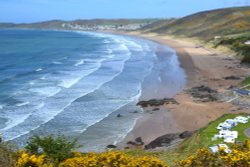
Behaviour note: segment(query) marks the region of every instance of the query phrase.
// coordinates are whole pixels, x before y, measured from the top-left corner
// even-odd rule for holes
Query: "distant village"
[[[136,30],[141,28],[149,24],[150,23],[142,23],[126,24],[122,24],[118,25],[114,24],[100,25],[83,25],[68,23],[63,23],[62,26],[63,28],[68,29],[78,30],[91,31],[105,31],[120,30],[127,31],[132,30]]]

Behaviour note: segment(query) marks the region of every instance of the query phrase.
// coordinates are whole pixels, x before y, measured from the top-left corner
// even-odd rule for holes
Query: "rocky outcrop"
[[[160,106],[166,104],[178,104],[178,103],[175,99],[171,98],[166,98],[162,99],[153,99],[146,101],[141,101],[136,104],[144,108],[146,107],[153,106]]]
[[[185,131],[178,136],[182,139],[184,139],[190,137],[194,134],[194,131]]]
[[[139,137],[135,139],[135,142],[139,144],[144,145],[144,142],[143,142],[141,137]]]
[[[118,119],[119,118],[123,116],[121,114],[117,114]]]
[[[141,137],[137,137],[134,141],[130,141],[126,143],[129,145],[138,146],[140,146],[144,145],[144,143]]]
[[[210,88],[206,86],[202,85],[203,86],[194,87],[189,90],[188,89],[188,93],[190,93],[193,98],[197,101],[207,102],[214,101],[218,100],[218,94],[217,96],[218,92],[217,91]]]
[[[106,148],[111,149],[117,148],[117,146],[113,145],[107,145]]]
[[[231,76],[224,77],[223,79],[228,80],[241,80],[241,78],[236,76],[231,75]]]
[[[157,147],[167,147],[171,146],[171,144],[176,142],[177,141],[187,138],[191,136],[196,132],[194,131],[186,131],[182,133],[179,133],[167,134],[159,137],[154,140],[147,145],[146,144],[145,149],[153,149]]]

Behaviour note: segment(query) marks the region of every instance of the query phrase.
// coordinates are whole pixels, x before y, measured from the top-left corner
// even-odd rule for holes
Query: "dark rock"
[[[151,99],[147,101],[141,101],[136,104],[139,105],[144,108],[144,107],[153,106],[160,106],[166,104],[179,104],[175,99],[171,98],[166,98],[162,99]]]
[[[113,149],[113,148],[117,148],[117,146],[113,145],[107,145],[106,148]]]
[[[141,137],[138,137],[134,140],[136,141],[130,141],[126,143],[130,145],[139,146],[144,145],[144,142],[143,142]]]
[[[171,145],[171,142],[177,139],[179,139],[179,134],[168,134],[161,136],[157,138],[151,142],[147,145],[146,144],[145,149],[153,149],[153,148],[166,146],[166,147]]]
[[[138,113],[140,112],[136,110],[131,112],[129,113]]]
[[[122,116],[121,114],[117,114],[118,119],[119,117],[123,117]]]
[[[143,142],[141,137],[138,137],[134,140],[137,142],[142,143]]]
[[[217,96],[217,91],[210,88],[206,86],[202,85],[203,86],[194,87],[187,91],[191,94],[191,96],[194,98],[198,99],[203,102],[216,101],[218,99]]]
[[[184,139],[192,136],[196,131],[186,131],[182,133],[168,134],[164,135],[157,138],[151,142],[147,145],[146,144],[145,149],[152,149],[158,147],[166,147],[171,146],[171,144],[175,141],[179,141],[180,139]]]
[[[231,61],[235,60],[231,58],[226,58],[224,60]]]
[[[240,80],[242,78],[235,76],[231,75],[231,76],[224,77],[225,80]]]
[[[124,149],[130,149],[130,147],[124,147]]]
[[[231,85],[226,89],[234,89],[236,87],[232,85]]]
[[[218,92],[206,86],[202,85],[200,86],[191,88],[193,89],[191,90],[196,90],[202,92],[212,93],[216,93]]]
[[[192,131],[185,131],[178,136],[182,139],[184,139],[190,137],[195,133]]]
[[[148,103],[145,101],[141,101],[136,104],[139,105],[144,108],[144,107],[148,107]]]
[[[155,108],[151,111],[159,111],[161,109],[157,108]]]
[[[136,143],[132,141],[128,141],[127,144],[130,145],[136,145]]]

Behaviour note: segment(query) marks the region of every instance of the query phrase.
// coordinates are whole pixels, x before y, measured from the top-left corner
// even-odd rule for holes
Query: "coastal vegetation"
[[[61,162],[69,158],[70,158],[74,157],[74,153],[73,150],[77,148],[77,140],[75,139],[72,141],[68,139],[64,136],[60,136],[54,137],[50,135],[49,136],[43,137],[37,136],[33,136],[28,142],[26,147],[25,148],[26,152],[21,153],[24,157],[27,153],[38,156],[37,159],[41,161],[45,158],[50,161],[54,163],[53,164],[57,165]]]
[[[177,36],[196,37],[208,41],[214,38],[214,36],[222,36],[243,33],[250,31],[250,7],[235,7],[237,8],[216,9],[218,10],[205,11],[197,13],[169,22],[163,21],[159,22],[159,26],[154,26],[157,28],[149,28],[146,32],[153,32],[163,34],[169,34]]]
[[[230,8],[199,12],[179,19],[174,19],[170,21],[162,20],[152,23],[153,26],[148,25],[141,30],[144,32],[151,32],[159,34],[164,34],[173,35],[177,37],[189,37],[197,39],[202,43],[215,42],[215,47],[222,45],[227,47],[234,51],[241,59],[242,63],[250,63],[250,11],[250,7],[238,7],[234,8]],[[220,39],[218,41],[214,41],[215,37]]]
[[[232,153],[226,154],[222,148],[218,153],[214,154],[207,149],[201,148],[203,149],[199,149],[195,155],[190,156],[187,158],[183,160],[181,160],[177,162],[177,166],[182,167],[194,167],[199,166],[206,167],[210,166],[227,167],[245,167],[250,166],[250,141],[246,139],[246,141],[240,144],[237,144],[233,146]]]
[[[244,81],[242,81],[241,85],[246,86],[244,85],[249,85],[250,83],[250,77],[247,77],[247,79],[246,77]]]
[[[242,34],[244,35],[231,36],[222,38],[222,39],[217,42],[216,41],[215,47],[217,47],[221,45],[227,46],[228,47],[234,51],[240,56],[242,57],[242,62],[245,63],[250,63],[250,42],[248,45],[248,43],[250,40],[250,35]]]

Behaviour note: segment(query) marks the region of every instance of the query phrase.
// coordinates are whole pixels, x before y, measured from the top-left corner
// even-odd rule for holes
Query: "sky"
[[[55,19],[66,20],[84,19],[105,18],[160,18],[181,17],[201,11],[207,10],[227,7],[242,6],[250,6],[250,0],[0,0],[0,22],[28,23],[35,22],[51,20]]]

